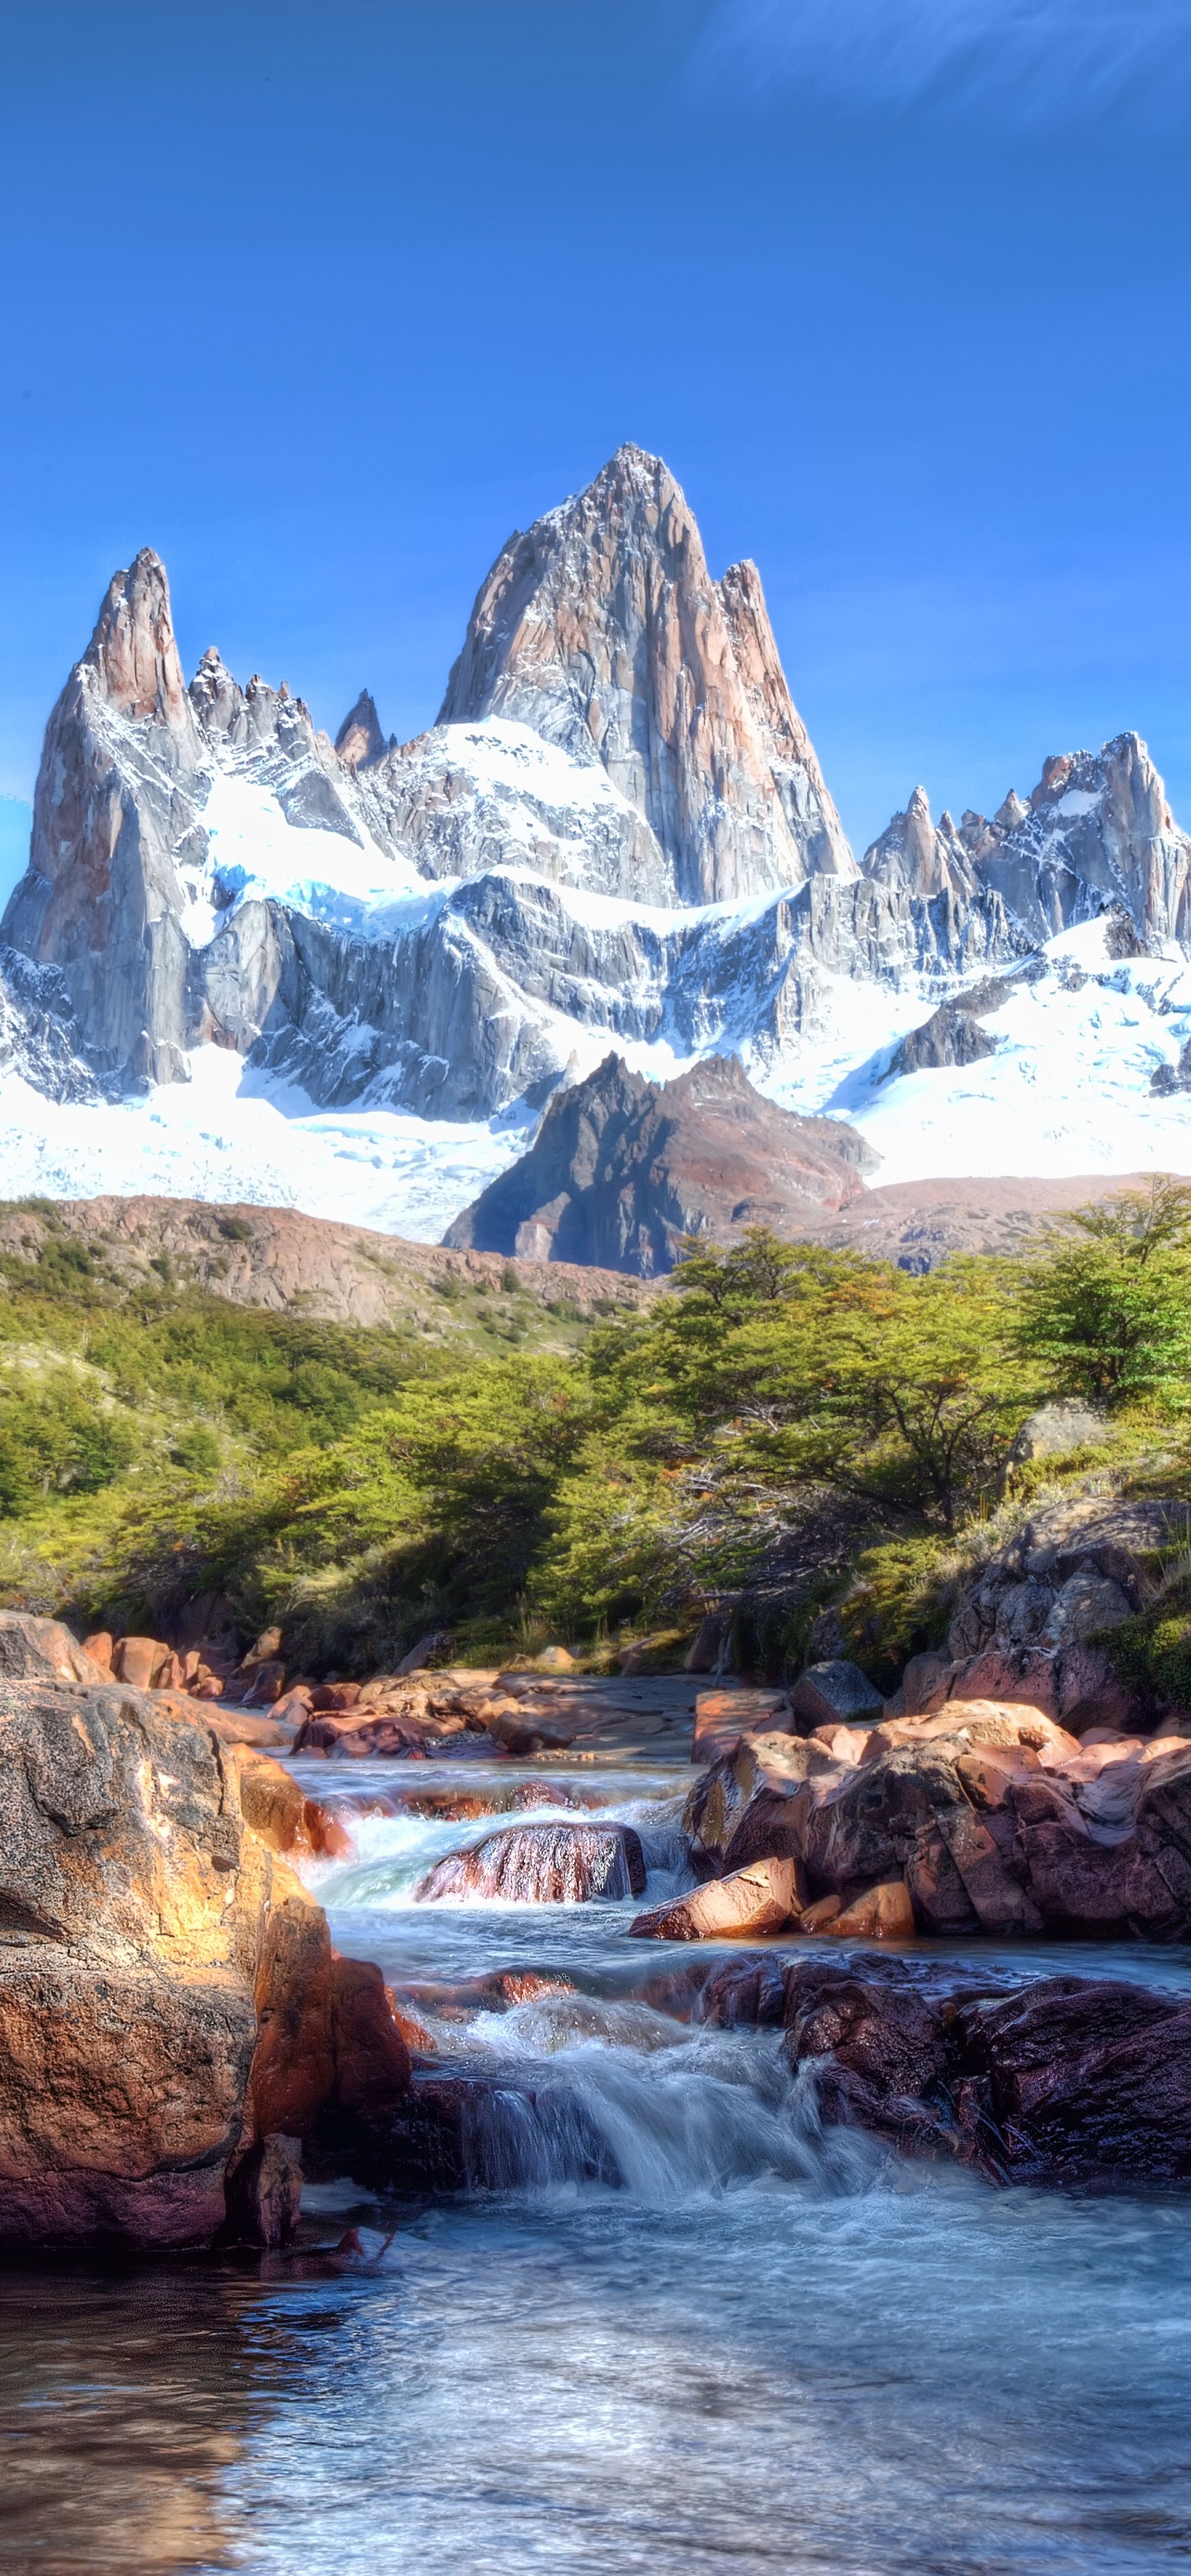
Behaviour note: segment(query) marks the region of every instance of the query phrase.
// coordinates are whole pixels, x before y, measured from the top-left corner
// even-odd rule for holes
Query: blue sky
[[[792,686],[858,847],[922,779],[936,804],[994,806],[1011,783],[1028,791],[1047,753],[1137,726],[1191,825],[1188,124],[1191,18],[1178,0],[586,0],[353,0],[205,0],[202,8],[62,3],[54,13],[9,12],[0,42],[0,182],[4,203],[0,689],[0,795],[29,795],[47,709],[84,642],[109,573],[148,541],[166,557],[187,668],[212,641],[240,674],[288,680],[332,731],[362,683],[403,738],[431,721],[478,582],[506,535],[586,480],[625,436],[664,453],[698,512],[714,571],[745,552],[759,561]],[[0,804],[0,870],[14,816]]]

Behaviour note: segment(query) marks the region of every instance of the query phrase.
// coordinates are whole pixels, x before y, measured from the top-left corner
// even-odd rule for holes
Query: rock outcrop
[[[936,828],[922,787],[863,856],[863,873],[887,889],[900,888],[925,899],[945,890],[962,906],[981,894],[996,893],[1026,946],[1037,947],[1060,932],[1105,913],[1117,916],[1124,938],[1119,955],[1143,953],[1149,942],[1175,941],[1185,946],[1191,927],[1191,842],[1174,821],[1161,780],[1139,735],[1125,732],[1102,745],[1098,753],[1083,751],[1048,758],[1028,804],[1011,791],[992,819],[968,810],[957,827],[946,812]]]
[[[64,978],[56,965],[40,965],[14,947],[0,947],[0,1077],[15,1075],[48,1100],[94,1104],[102,1098],[104,1067],[89,1049],[74,1014]]]
[[[116,1070],[159,1080],[175,1076],[185,1035],[180,1006],[188,952],[182,917],[195,893],[205,851],[197,780],[199,729],[184,682],[172,625],[166,571],[155,554],[145,548],[128,571],[114,575],[86,652],[72,673],[50,717],[35,794],[30,866],[6,909],[3,936],[11,946],[60,971],[87,1045],[99,1050]]]
[[[408,2056],[386,2010],[379,1969],[334,1958],[325,1921],[279,1852],[312,1848],[307,1801],[287,1800],[285,1775],[223,1742],[184,1702],[95,1681],[88,1660],[55,1624],[11,1615],[4,1621],[0,1714],[0,2242],[103,2241],[156,2247],[208,2243],[222,2231],[266,2242],[286,2234],[294,2218],[302,2142],[329,2115],[358,2114],[370,2091],[392,2108],[408,2086]]]
[[[961,904],[970,903],[976,895],[978,882],[967,847],[949,812],[944,812],[938,825],[933,823],[926,791],[920,784],[914,791],[905,810],[894,816],[883,834],[865,851],[862,863],[862,873],[888,890],[895,889],[928,900],[945,893]]]
[[[726,1877],[762,1858],[787,1858],[801,1865],[811,1898],[836,1897],[843,1907],[896,1880],[905,1885],[919,1931],[949,1935],[1189,1938],[1191,1928],[1191,1743],[1176,1734],[1146,1738],[1093,1729],[1082,1744],[1043,1712],[1019,1704],[956,1700],[926,1718],[890,1718],[870,1730],[835,1725],[802,1739],[780,1734],[745,1736],[694,1784],[683,1821],[699,1862]]]
[[[952,1700],[989,1697],[1039,1708],[1079,1735],[1094,1726],[1150,1730],[1163,1711],[1144,1704],[1120,1679],[1102,1641],[1103,1633],[1141,1613],[1153,1596],[1163,1558],[1183,1544],[1187,1510],[1178,1500],[1129,1501],[1078,1497],[1057,1503],[1030,1517],[1011,1540],[988,1560],[963,1595],[950,1624],[945,1651],[914,1658],[889,1711],[910,1716],[937,1712]]]
[[[801,1954],[746,1952],[703,1977],[694,1998],[695,2017],[714,2027],[761,2026],[783,2031],[787,2064],[813,2086],[820,2118],[865,2128],[909,2153],[950,2159],[993,2182],[1101,2192],[1185,2183],[1191,2173],[1191,2007],[1138,1985],[1087,1976],[1020,1979],[871,1956],[848,1963]]]
[[[553,1097],[533,1147],[450,1227],[446,1244],[534,1258],[594,1262],[650,1278],[671,1269],[688,1235],[729,1243],[755,1224],[795,1238],[805,1209],[844,1205],[860,1193],[862,1175],[877,1159],[856,1133],[840,1121],[800,1117],[767,1101],[750,1085],[736,1057],[709,1057],[669,1083],[656,1086],[611,1055],[590,1079]]]
[[[789,697],[755,566],[743,562],[714,583],[686,500],[662,461],[626,444],[585,491],[508,541],[480,589],[440,714],[440,723],[500,715],[522,721],[578,759],[598,758],[629,803],[645,817],[672,867],[679,902],[732,901],[824,871],[851,878],[856,867],[806,733]]]
[[[671,906],[751,896],[826,869],[854,877],[856,867],[785,684],[754,568],[741,565],[715,585],[685,501],[659,461],[625,449],[585,493],[517,543],[485,585],[438,727],[406,747],[387,743],[365,690],[331,742],[285,685],[237,681],[212,647],[184,687],[164,566],[149,548],[113,579],[92,638],[50,718],[35,804],[30,866],[5,915],[12,947],[58,969],[84,1045],[115,1082],[185,1078],[187,1049],[214,1039],[305,1085],[318,1103],[374,1096],[442,1115],[483,1115],[563,1068],[549,1025],[559,1007],[615,1029],[625,984],[664,978],[672,961],[656,930],[636,943],[543,899],[549,886],[589,888],[627,902]],[[511,625],[506,624],[528,560],[539,565]],[[420,882],[451,884],[446,902],[415,899]],[[629,1034],[661,1008],[646,991]],[[292,833],[290,878],[276,855]],[[584,635],[595,658],[584,688]],[[230,816],[236,858],[222,856]]]
[[[1136,1985],[1074,1976],[1037,1980],[1014,1989],[976,1978],[960,1987],[887,1960],[878,1974],[799,1959],[784,1978],[776,2017],[785,2023],[787,2061],[813,2079],[821,2117],[858,2124],[911,2151],[946,2155],[995,2182],[1100,2191],[1184,2184],[1191,2174],[1191,2007]]]

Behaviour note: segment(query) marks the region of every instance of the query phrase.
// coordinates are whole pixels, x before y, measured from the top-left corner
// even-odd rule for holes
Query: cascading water
[[[378,1960],[445,2074],[468,2077],[461,2143],[468,2188],[429,2207],[375,2195],[346,2179],[308,2187],[303,2208],[328,2245],[354,2223],[358,2247],[277,2262],[275,2281],[206,2265],[122,2281],[91,2271],[38,2282],[36,2335],[19,2278],[0,2297],[0,2336],[11,2362],[3,2427],[25,2507],[0,2534],[0,2565],[70,2576],[77,2570],[249,2569],[263,2576],[422,2576],[576,2575],[911,2576],[1161,2576],[1185,2565],[1191,2536],[1191,2460],[1185,2426],[1191,2343],[1191,2208],[1175,2195],[1099,2201],[992,2188],[948,2167],[901,2161],[858,2132],[820,2126],[813,2083],[787,2071],[777,2030],[700,2021],[704,1950],[628,1939],[633,1914],[690,1884],[678,1820],[690,1770],[645,1760],[588,1770],[372,1765],[296,1767],[349,1827],[354,1857],[310,1871],[341,1949]],[[594,1886],[575,1855],[630,1846],[639,1836],[644,1894]],[[107,2540],[74,2507],[78,2463],[103,2493],[119,2454],[122,2506]],[[52,2491],[76,2555],[60,2547],[43,2502]],[[1157,1973],[1154,1960],[1112,1958],[1112,1972]],[[1015,1951],[1003,1967],[1054,1965]],[[1162,1977],[1189,1976],[1167,1952]]]

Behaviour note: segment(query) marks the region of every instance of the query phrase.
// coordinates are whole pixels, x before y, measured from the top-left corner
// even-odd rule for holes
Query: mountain
[[[1047,760],[1032,795],[935,823],[921,787],[856,864],[784,677],[754,566],[712,577],[689,505],[662,462],[625,446],[586,489],[507,542],[480,590],[434,727],[404,746],[386,738],[373,697],[363,688],[332,741],[288,687],[238,681],[211,647],[185,685],[164,566],[149,549],[112,580],[91,639],[50,716],[36,793],[29,865],[0,926],[15,965],[0,963],[0,1084],[11,1086],[0,1187],[76,1197],[141,1186],[223,1198],[262,1196],[386,1227],[435,1232],[514,1161],[558,1087],[580,1087],[613,1050],[635,1076],[667,1082],[700,1060],[738,1055],[750,1080],[788,1110],[851,1122],[883,1158],[882,1181],[1016,1167],[1037,1173],[1191,1166],[1186,1065],[1191,1062],[1191,850],[1138,735]]]
[[[852,1128],[835,1120],[801,1117],[778,1108],[754,1090],[736,1057],[711,1056],[670,1082],[655,1086],[611,1054],[585,1082],[554,1095],[531,1150],[454,1222],[444,1239],[448,1246],[544,1260],[595,1263],[650,1278],[671,1270],[686,1235],[729,1243],[755,1223],[796,1239],[809,1213],[841,1209],[861,1195],[861,1177],[877,1160]]]
[[[744,561],[713,582],[695,522],[681,491],[662,461],[626,444],[585,491],[507,542],[477,596],[461,654],[450,674],[439,723],[511,717],[583,762],[598,759],[629,804],[646,819],[673,869],[674,900],[693,904],[739,900],[759,891],[797,884],[818,870],[853,878],[857,868],[782,670],[756,566]]]

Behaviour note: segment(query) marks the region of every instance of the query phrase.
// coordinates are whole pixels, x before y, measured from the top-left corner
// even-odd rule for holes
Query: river
[[[683,1749],[667,1745],[585,1765],[296,1765],[351,1825],[354,1859],[310,1872],[341,1949],[377,1959],[437,2041],[444,2062],[495,2079],[474,2140],[475,2187],[455,2202],[386,2202],[341,2182],[307,2187],[301,2259],[10,2266],[0,2283],[1,2566],[46,2576],[243,2568],[265,2576],[557,2576],[694,2576],[1150,2576],[1187,2567],[1191,2543],[1191,2199],[1173,2195],[1087,2200],[993,2186],[817,2125],[813,2097],[785,2074],[775,2034],[704,2029],[657,2007],[668,1968],[689,1965],[690,1951],[626,1939],[633,1913],[684,1882],[675,1825],[690,1772]],[[565,1907],[419,1904],[412,1891],[432,1861],[493,1827],[391,1812],[395,1797],[464,1785],[500,1799],[538,1779],[545,1793],[637,1825],[651,1872],[646,1899]],[[1064,1951],[1062,1965],[1191,1985],[1191,1969],[1172,1953]],[[532,1983],[508,2009],[474,1984],[511,1969]],[[1002,1953],[1007,1974],[1056,1962]],[[354,2224],[359,2250],[323,2253]]]

